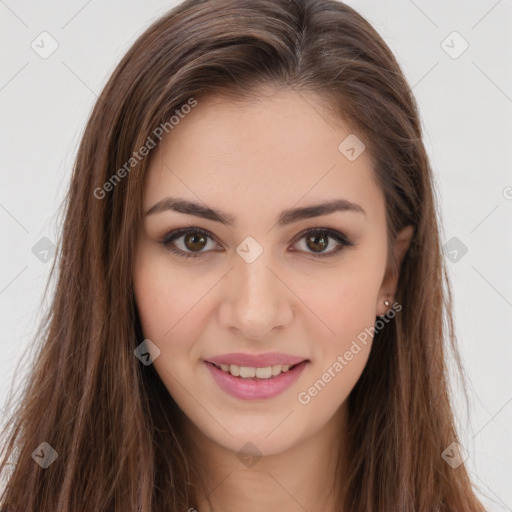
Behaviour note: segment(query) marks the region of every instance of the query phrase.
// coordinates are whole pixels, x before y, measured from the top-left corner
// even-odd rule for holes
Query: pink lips
[[[298,378],[306,366],[308,361],[303,358],[284,354],[272,353],[256,355],[231,353],[210,358],[204,363],[221,389],[232,396],[242,399],[264,399],[273,397],[281,393],[291,386]],[[217,368],[214,364],[235,364],[239,366],[244,366],[260,368],[286,364],[295,365],[287,371],[269,379],[235,377],[229,373]]]

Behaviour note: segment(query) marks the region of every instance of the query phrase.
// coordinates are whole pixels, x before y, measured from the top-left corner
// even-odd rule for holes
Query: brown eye
[[[214,242],[214,238],[212,234],[200,228],[181,228],[173,231],[167,234],[160,242],[166,248],[170,251],[183,258],[198,257],[210,252],[206,249],[210,241],[213,245],[210,249],[219,250],[219,245]],[[335,230],[328,228],[311,229],[299,235],[299,242],[303,242],[305,247],[301,248],[298,252],[306,253],[316,258],[328,257],[337,253],[346,247],[351,247],[356,245],[343,234]],[[327,250],[332,243],[334,243],[333,249]],[[292,252],[298,251],[295,248]]]
[[[206,237],[202,234],[190,233],[184,236],[183,243],[185,247],[193,252],[200,251],[205,247],[207,242]]]
[[[305,253],[318,258],[331,256],[337,253],[346,247],[350,247],[355,245],[355,243],[351,242],[346,236],[339,232],[328,228],[315,228],[299,235],[299,242],[303,242],[304,247],[300,248],[300,252],[305,252]],[[332,249],[326,250],[332,245]]]
[[[321,252],[327,248],[328,244],[328,236],[324,233],[322,234],[313,234],[306,237],[306,245],[315,252]]]
[[[216,245],[213,241],[213,237],[207,232],[198,228],[183,228],[168,233],[160,242],[169,250],[177,255],[185,258],[202,256],[206,252],[205,248],[210,240],[213,245],[214,250]]]

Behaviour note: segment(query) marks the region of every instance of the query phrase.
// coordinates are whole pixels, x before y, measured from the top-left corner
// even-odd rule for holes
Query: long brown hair
[[[0,504],[10,512],[60,511],[184,511],[196,505],[194,488],[190,484],[190,464],[176,425],[179,410],[152,366],[142,365],[133,352],[143,339],[132,287],[132,261],[142,216],[143,185],[150,157],[133,161],[134,153],[154,139],[156,128],[167,123],[176,110],[215,92],[237,99],[257,97],[263,85],[318,95],[335,118],[347,121],[366,143],[377,179],[385,195],[389,248],[400,228],[411,224],[416,231],[401,268],[396,299],[404,308],[386,328],[376,334],[367,366],[349,397],[349,478],[344,484],[340,509],[353,512],[484,511],[474,492],[464,463],[454,469],[441,455],[457,438],[450,398],[446,359],[450,351],[462,376],[452,320],[450,290],[441,250],[434,183],[425,148],[415,99],[392,52],[368,22],[349,6],[334,0],[186,0],[155,22],[140,36],[120,62],[94,106],[80,144],[65,205],[65,217],[51,278],[57,277],[52,302],[41,325],[37,352],[30,375],[2,434],[5,439],[0,469],[5,485]],[[35,460],[54,449],[58,458],[44,469]]]

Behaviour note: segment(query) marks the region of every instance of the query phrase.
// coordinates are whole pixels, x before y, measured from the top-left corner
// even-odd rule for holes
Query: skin
[[[372,342],[371,338],[344,368],[307,404],[299,403],[298,394],[312,386],[365,329],[374,326],[376,318],[388,310],[383,301],[393,302],[398,276],[391,273],[386,260],[385,198],[374,180],[371,161],[366,151],[350,162],[337,147],[352,132],[348,126],[330,119],[318,97],[285,90],[270,90],[262,101],[235,102],[215,95],[202,100],[153,151],[144,190],[144,212],[169,195],[198,202],[236,217],[232,227],[188,214],[166,211],[146,216],[139,236],[134,265],[135,296],[144,334],[161,349],[153,365],[182,412],[184,442],[191,452],[193,466],[205,488],[199,495],[199,512],[212,510],[235,511],[243,504],[244,510],[334,511],[333,485],[336,456],[341,452],[341,471],[346,470],[344,463],[347,398],[365,367]],[[203,360],[216,355],[232,352],[262,353],[275,351],[300,356],[310,361],[296,382],[280,395],[265,400],[242,400],[229,396],[217,386]],[[344,211],[307,219],[282,227],[275,223],[282,210],[312,205],[339,197],[360,205],[366,213]],[[203,255],[186,259],[175,255],[159,242],[172,229],[194,226],[213,233],[202,246],[182,236],[174,242],[178,249]],[[313,228],[329,228],[344,234],[357,245],[333,252],[340,243],[330,237],[324,246],[316,246],[301,232]],[[264,250],[250,265],[235,250],[247,236],[252,236]],[[393,250],[401,262],[413,233],[409,226],[400,233]],[[256,447],[245,451],[261,457],[250,467],[237,456],[248,441]],[[315,254],[330,252],[331,256],[315,258]]]

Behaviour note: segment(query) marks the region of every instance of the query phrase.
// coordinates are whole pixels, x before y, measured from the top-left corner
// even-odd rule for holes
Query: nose
[[[294,295],[287,286],[286,280],[280,274],[270,257],[266,257],[268,251],[264,251],[253,263],[248,263],[241,258],[234,262],[235,267],[228,274],[224,283],[223,298],[219,311],[221,327],[233,331],[237,336],[252,340],[261,341],[269,337],[273,331],[281,330],[290,324],[293,318],[293,307]]]

